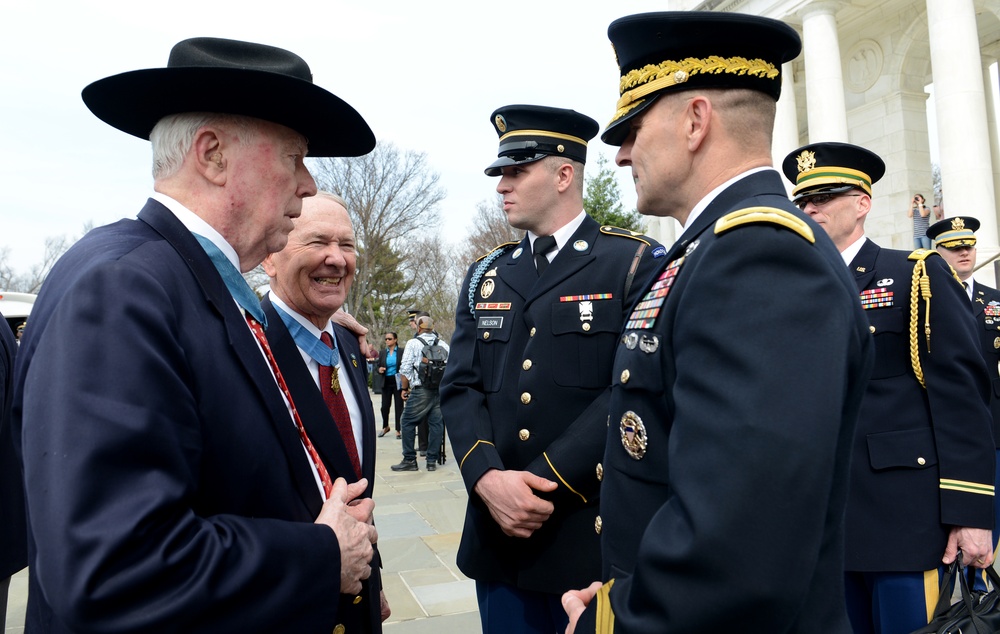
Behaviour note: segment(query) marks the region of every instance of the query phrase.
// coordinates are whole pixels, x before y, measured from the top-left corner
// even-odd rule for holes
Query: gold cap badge
[[[796,157],[798,169],[800,173],[808,171],[814,168],[816,164],[815,152],[807,150],[805,150]]]
[[[502,115],[497,115],[495,118],[495,124],[500,133],[506,132],[507,128],[506,121]]]

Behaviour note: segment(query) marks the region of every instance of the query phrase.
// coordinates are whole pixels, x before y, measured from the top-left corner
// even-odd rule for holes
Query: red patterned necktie
[[[302,443],[317,469],[327,500],[331,496],[333,484],[330,475],[306,432],[300,416],[295,406],[289,389],[282,375],[270,348],[262,327],[248,312],[245,316],[251,329],[261,346],[269,363],[280,388],[287,400]]]
[[[338,372],[336,367],[319,365],[319,380],[323,398],[335,422],[349,456],[357,477],[361,478],[361,467],[352,425],[347,405],[340,387]],[[332,339],[328,332],[323,332],[320,339],[326,346],[333,348]]]

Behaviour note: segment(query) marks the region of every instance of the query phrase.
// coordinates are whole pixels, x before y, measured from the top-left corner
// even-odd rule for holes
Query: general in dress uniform
[[[644,235],[599,224],[582,211],[583,170],[588,140],[597,134],[597,122],[572,110],[514,104],[496,110],[490,118],[500,138],[499,157],[485,172],[502,178],[498,186],[510,224],[527,232],[522,240],[497,247],[470,266],[459,297],[450,357],[442,388],[442,409],[454,452],[470,495],[458,558],[459,569],[477,581],[484,631],[562,631],[566,621],[559,603],[561,593],[600,574],[599,538],[594,530],[601,459],[604,449],[612,358],[621,327],[655,265],[662,261],[663,247]],[[525,527],[512,536],[495,520],[485,499],[484,482],[495,476],[517,478],[527,501],[552,511],[536,530]],[[533,246],[549,241],[551,252],[533,255]]]
[[[783,161],[783,170],[794,186],[794,202],[821,224],[836,244],[853,278],[875,342],[876,362],[865,395],[853,445],[846,523],[846,585],[849,615],[855,632],[907,633],[925,625],[938,600],[939,566],[954,559],[956,547],[962,550],[967,562],[980,568],[991,563],[995,456],[987,400],[987,380],[967,296],[951,268],[935,251],[920,249],[913,252],[883,249],[864,236],[864,223],[871,206],[872,186],[885,173],[884,161],[867,149],[844,143],[815,143],[795,150]]]
[[[620,147],[616,162],[633,170],[640,213],[674,216],[684,230],[642,288],[640,303],[632,307],[615,350],[598,530],[602,534],[603,580],[563,598],[576,632],[814,632],[849,632],[843,597],[843,521],[851,440],[871,362],[872,341],[853,286],[831,240],[787,200],[780,174],[770,165],[770,144],[783,64],[798,55],[801,41],[793,29],[775,20],[743,15],[697,12],[671,12],[627,16],[608,28],[622,72],[618,108],[602,139]]]

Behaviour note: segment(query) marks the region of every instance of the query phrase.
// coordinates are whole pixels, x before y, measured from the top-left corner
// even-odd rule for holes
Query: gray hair
[[[157,122],[150,134],[150,140],[152,147],[152,175],[154,180],[170,177],[177,173],[191,148],[198,130],[207,125],[217,125],[231,127],[241,143],[251,142],[259,129],[258,120],[251,117],[214,113],[190,112],[165,116]]]

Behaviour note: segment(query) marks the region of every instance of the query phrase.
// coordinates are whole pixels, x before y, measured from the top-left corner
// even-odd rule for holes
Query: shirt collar
[[[549,262],[553,259],[569,240],[583,222],[586,216],[586,212],[582,210],[575,218],[552,234],[556,241],[556,248],[548,253]],[[533,249],[534,241],[539,237],[530,231],[528,232],[529,242],[529,246]]]
[[[846,266],[850,266],[851,263],[860,251],[866,240],[866,237],[863,233],[857,240],[846,248],[841,254]]]
[[[213,243],[239,271],[240,269],[238,256],[235,250],[225,239],[221,234],[203,219],[187,208],[181,203],[169,196],[159,192],[154,192],[150,197],[166,207],[191,233],[201,235]]]
[[[682,227],[682,236],[684,230],[691,226],[694,222],[714,199],[724,190],[736,182],[746,177],[761,171],[770,170],[774,171],[774,168],[769,166],[762,166],[745,171],[721,184],[710,192],[697,203],[692,209]]]
[[[318,329],[314,324],[300,315],[292,309],[273,292],[268,293],[276,312],[282,320],[297,346],[319,364],[325,366],[339,366],[339,353],[331,323],[328,321],[323,330]],[[326,346],[320,339],[322,332],[330,334],[333,344],[333,349]]]

